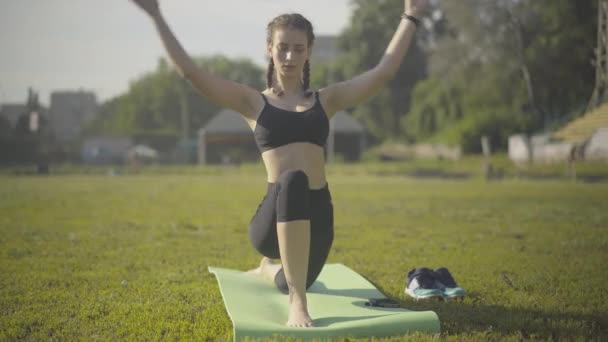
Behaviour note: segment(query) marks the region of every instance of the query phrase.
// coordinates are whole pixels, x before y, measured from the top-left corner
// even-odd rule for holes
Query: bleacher
[[[594,110],[581,117],[574,120],[561,129],[557,131],[553,134],[553,138],[567,142],[577,143],[582,142],[589,138],[600,128],[608,128],[608,103],[604,103]]]

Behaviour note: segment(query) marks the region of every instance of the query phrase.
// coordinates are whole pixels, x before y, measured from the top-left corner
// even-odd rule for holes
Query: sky
[[[155,69],[159,58],[167,56],[151,20],[129,0],[0,0],[0,104],[25,102],[28,87],[33,87],[43,105],[49,106],[50,92],[60,90],[82,90],[95,92],[99,102],[127,92],[130,82]],[[161,9],[170,27],[189,54],[196,56],[222,54],[232,58],[246,57],[261,65],[266,63],[264,52],[266,26],[271,19],[283,13],[296,12],[303,14],[312,22],[317,35],[338,35],[348,24],[353,9],[348,0],[160,0]]]

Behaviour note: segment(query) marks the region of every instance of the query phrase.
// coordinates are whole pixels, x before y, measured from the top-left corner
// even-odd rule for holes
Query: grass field
[[[215,279],[207,270],[208,265],[245,270],[257,266],[260,258],[248,242],[247,225],[265,191],[264,175],[259,166],[176,173],[153,172],[113,177],[104,173],[39,177],[0,176],[0,340],[154,340],[163,339],[231,341],[232,329]],[[398,299],[405,308],[436,311],[442,324],[441,336],[416,334],[376,340],[388,341],[419,340],[608,340],[608,183],[590,184],[560,180],[535,181],[511,179],[487,183],[476,176],[466,180],[417,179],[398,175],[398,169],[382,170],[360,166],[341,166],[330,169],[329,178],[335,210],[335,240],[329,263],[343,263],[373,281],[387,296]],[[404,294],[405,276],[411,268],[448,266],[461,286],[471,293],[463,302],[416,302]]]

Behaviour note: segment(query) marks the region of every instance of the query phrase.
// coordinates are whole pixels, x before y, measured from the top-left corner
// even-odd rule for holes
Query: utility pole
[[[189,110],[186,92],[181,92],[178,86],[179,105],[180,111],[181,131],[181,137],[179,145],[179,154],[180,162],[185,163],[189,163],[190,161],[189,137],[190,123],[190,119]]]
[[[189,113],[187,101],[186,96],[185,94],[180,94],[180,101],[179,99],[180,107],[180,113],[182,125],[182,138],[181,138],[184,143],[184,144],[188,142],[189,138]]]
[[[608,99],[608,0],[598,0],[598,22],[597,45],[595,52],[596,57],[592,63],[596,69],[596,82],[594,91],[590,101],[587,107],[587,112],[589,112]]]

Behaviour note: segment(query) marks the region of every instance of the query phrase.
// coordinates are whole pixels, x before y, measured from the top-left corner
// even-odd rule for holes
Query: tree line
[[[495,148],[505,149],[508,136],[514,133],[528,133],[551,130],[582,114],[593,90],[594,81],[594,50],[597,40],[597,2],[562,0],[508,0],[494,1],[478,0],[438,1],[433,2],[396,77],[370,100],[349,110],[366,128],[372,142],[435,142],[462,146],[465,152],[480,152],[480,136],[487,135]],[[192,138],[220,109],[201,96],[161,58],[156,69],[131,82],[128,92],[102,104],[99,114],[84,131],[83,135],[102,134],[126,135],[161,141],[166,145],[175,144],[183,134],[184,126],[188,130],[187,135]],[[335,60],[325,64],[312,66],[311,86],[318,89],[330,83],[348,79],[375,66],[384,52],[399,22],[402,10],[402,2],[391,0],[352,0],[353,11],[348,26],[338,37],[339,47],[344,53]],[[262,90],[265,86],[265,69],[248,60],[211,56],[195,58],[197,65],[218,75]],[[7,129],[0,119],[0,135],[6,135]]]

